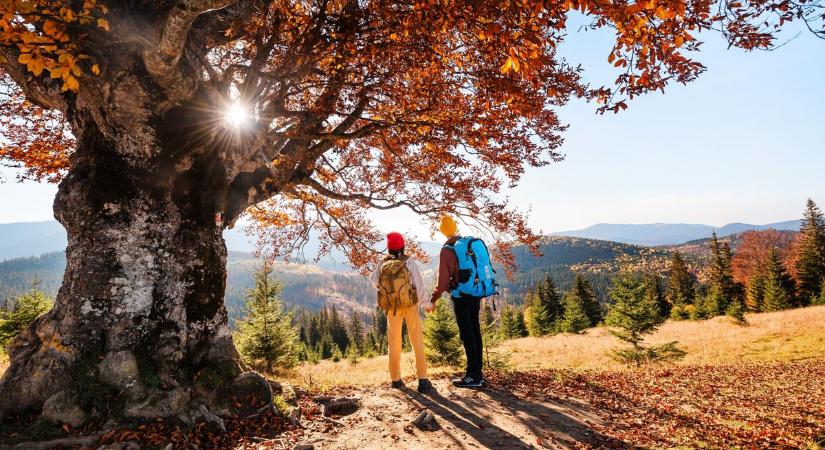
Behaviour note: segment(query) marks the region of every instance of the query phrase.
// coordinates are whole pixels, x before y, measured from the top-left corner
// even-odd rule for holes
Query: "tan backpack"
[[[387,257],[382,264],[380,272],[378,296],[378,306],[386,311],[394,311],[399,307],[403,308],[417,304],[417,294],[416,289],[411,280],[410,272],[407,268],[406,263],[408,257],[404,255],[399,258]]]

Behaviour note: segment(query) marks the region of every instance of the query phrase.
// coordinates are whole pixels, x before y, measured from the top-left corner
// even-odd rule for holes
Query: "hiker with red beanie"
[[[378,290],[378,306],[387,312],[387,324],[389,367],[392,388],[402,388],[401,371],[402,326],[405,322],[416,360],[416,375],[418,379],[418,393],[428,393],[432,386],[427,376],[427,364],[424,349],[423,334],[419,312],[419,305],[426,309],[431,305],[416,260],[404,254],[405,244],[403,236],[395,231],[387,234],[387,244],[388,254],[370,277],[370,281]]]

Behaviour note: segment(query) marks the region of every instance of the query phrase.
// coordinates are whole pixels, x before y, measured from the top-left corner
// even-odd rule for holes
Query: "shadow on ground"
[[[507,449],[546,448],[557,449],[580,448],[631,448],[631,446],[601,434],[593,429],[593,425],[602,423],[602,419],[582,402],[541,398],[525,399],[516,397],[493,386],[478,390],[454,388],[446,379],[434,382],[435,391],[427,395],[418,394],[412,386],[396,390],[384,387],[362,392],[362,407],[357,413],[347,418],[346,425],[325,436],[328,442],[320,448],[351,449],[407,448],[411,449],[438,448],[468,449],[473,448]],[[425,408],[435,415],[438,428],[433,431],[423,431],[406,425]]]

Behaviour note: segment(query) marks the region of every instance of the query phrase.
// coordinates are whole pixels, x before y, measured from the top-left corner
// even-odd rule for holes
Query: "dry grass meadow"
[[[668,322],[647,340],[652,344],[677,340],[688,355],[677,364],[698,365],[718,365],[745,362],[785,362],[825,357],[825,306],[819,306],[771,313],[747,314],[748,326],[739,326],[727,317],[718,317],[702,322],[684,321]],[[529,337],[504,342],[496,351],[510,355],[510,368],[519,371],[538,369],[569,369],[577,371],[625,370],[625,366],[611,359],[608,352],[622,345],[605,328],[593,328],[580,335],[565,334],[539,338]],[[322,361],[317,364],[305,364],[280,375],[299,385],[324,388],[339,385],[370,386],[387,382],[387,356],[381,356],[352,363],[344,359],[338,362]],[[412,353],[404,353],[401,367],[405,376],[415,373]],[[431,369],[431,374],[454,372],[451,368],[437,367]]]
[[[679,341],[681,348],[687,351],[687,356],[678,364],[701,365],[733,364],[739,362],[783,362],[825,357],[825,305],[771,313],[747,314],[748,326],[739,326],[727,317],[718,317],[702,322],[684,321],[668,322],[647,340],[651,343]],[[627,368],[609,357],[609,351],[622,345],[605,328],[593,328],[580,335],[564,334],[540,338],[528,337],[503,342],[496,351],[509,355],[510,369],[522,371],[540,369],[570,369],[576,371],[623,370]],[[367,359],[361,359],[355,364],[347,360],[336,362],[325,360],[315,364],[304,364],[293,369],[276,375],[298,385],[315,388],[326,388],[343,385],[360,386],[373,386],[388,382],[386,355]],[[402,372],[407,376],[414,374],[414,359],[412,353],[404,353],[402,360]],[[450,367],[430,367],[431,375],[456,372]],[[4,372],[8,364],[6,354],[0,351],[0,373]]]

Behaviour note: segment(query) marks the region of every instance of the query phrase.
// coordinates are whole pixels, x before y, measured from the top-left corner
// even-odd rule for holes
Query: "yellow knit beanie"
[[[447,216],[442,216],[439,227],[440,232],[449,238],[455,235],[457,231],[457,225],[455,221],[451,217]]]

